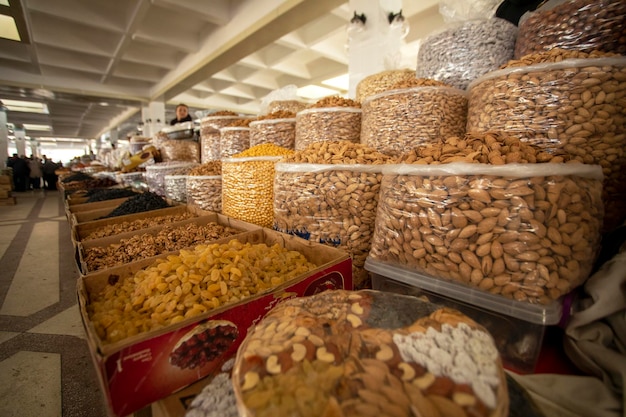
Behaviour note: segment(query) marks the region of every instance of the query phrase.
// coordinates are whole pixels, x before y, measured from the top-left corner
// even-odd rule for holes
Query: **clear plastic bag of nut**
[[[186,187],[187,175],[165,175],[164,180],[165,197],[172,200],[177,202],[184,203],[187,201],[187,194]]]
[[[250,148],[264,143],[269,143],[289,149],[295,149],[295,138],[296,118],[284,118],[282,119],[267,119],[254,121],[249,123],[250,130]]]
[[[401,82],[413,79],[415,78],[415,70],[411,69],[395,69],[393,70],[386,70],[367,76],[360,81],[358,83],[356,87],[356,100],[361,102],[370,96],[381,93],[390,89],[395,85]]]
[[[608,232],[621,224],[626,207],[626,201],[616,197],[626,195],[626,119],[623,115],[623,106],[619,104],[626,98],[626,57],[606,57],[571,59],[570,56],[588,55],[577,51],[555,50],[547,53],[527,55],[525,62],[539,61],[543,63],[510,67],[491,72],[472,82],[468,88],[467,133],[483,133],[493,131],[504,131],[544,150],[556,154],[565,152],[575,160],[589,164],[601,164],[604,171],[603,193],[606,214],[604,230]],[[542,62],[548,59],[558,62]]]
[[[165,195],[165,176],[183,168],[190,168],[198,164],[191,162],[178,162],[166,161],[147,166],[145,176],[147,186],[150,191],[164,197]]]
[[[497,69],[513,57],[518,28],[515,25],[503,19],[495,17],[480,19],[475,19],[450,23],[430,34],[421,41],[417,56],[416,78],[428,78],[444,82],[459,89],[466,89],[470,82],[489,72]]]
[[[200,128],[201,161],[202,163],[221,159],[220,142],[220,129],[225,127],[238,120],[249,118],[254,118],[247,116],[234,115],[220,115],[208,116],[201,119]]]
[[[623,29],[626,25],[626,3],[622,0],[551,0],[543,4],[537,9],[522,16],[519,23],[519,31],[515,47],[514,58],[518,59],[528,54],[546,51],[557,48],[590,52],[596,50],[608,52],[614,52],[622,55],[626,55],[626,40]]]
[[[383,167],[383,178],[370,254],[373,260],[403,267],[432,277],[455,282],[521,302],[546,305],[555,302],[588,279],[600,247],[602,221],[604,213],[601,196],[602,168],[596,165],[574,164],[518,164],[498,165],[451,163],[439,165],[391,165]]]
[[[261,156],[257,157],[235,157],[222,159],[222,214],[264,227],[271,228],[273,224],[274,180],[276,163],[281,160],[283,156]]]
[[[186,192],[188,205],[196,206],[203,210],[217,212],[222,212],[222,175],[210,176],[188,175],[186,182]]]
[[[510,402],[506,378],[495,342],[486,329],[461,313],[414,297],[372,290],[356,291],[335,290],[287,300],[279,304],[251,329],[237,351],[232,379],[239,415],[247,417],[294,416],[305,417],[330,416],[466,416],[503,417],[508,415]]]
[[[296,114],[295,137],[295,150],[302,150],[312,143],[327,140],[331,140],[336,141],[345,140],[356,143],[360,142],[362,110],[358,108],[346,107],[328,107],[326,108],[313,108],[302,110]]]
[[[200,163],[201,156],[200,155],[200,145],[196,139],[169,139],[161,142],[159,149],[161,154],[161,158],[163,162],[178,162],[183,161],[187,162]]]
[[[220,136],[220,152],[221,158],[226,158],[241,152],[249,148],[250,148],[250,128],[246,127],[228,127],[219,128]]]
[[[270,114],[274,112],[281,111],[287,111],[295,113],[305,109],[307,107],[307,103],[303,102],[299,100],[291,99],[293,100],[275,100],[270,102],[267,109],[267,113]]]
[[[342,249],[349,253],[352,259],[354,287],[358,289],[370,288],[369,275],[364,269],[364,264],[370,249],[370,245],[375,221],[380,184],[382,177],[382,165],[346,164],[304,164],[279,162],[275,169],[273,213],[274,217],[273,229],[281,232],[291,234],[313,241]]]
[[[447,136],[464,136],[467,117],[467,92],[451,87],[414,87],[391,90],[368,97],[362,103],[361,143],[389,156],[396,156],[407,150],[426,144],[440,141]]]

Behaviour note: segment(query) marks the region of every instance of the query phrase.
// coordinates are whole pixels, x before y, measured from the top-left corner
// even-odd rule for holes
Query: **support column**
[[[142,107],[142,119],[144,123],[143,130],[143,136],[148,137],[152,137],[155,133],[159,132],[162,128],[166,126],[165,115],[165,106],[164,102],[150,102],[148,106]]]
[[[16,145],[18,156],[26,155],[26,137],[24,128],[20,126],[18,128],[17,124],[14,129],[14,133],[15,137]]]
[[[36,139],[31,137],[31,138],[28,142],[30,149],[31,155],[40,157],[39,156],[39,143]]]
[[[109,139],[112,146],[112,147],[116,148],[117,147],[118,137],[118,133],[119,133],[117,128],[114,128],[110,130],[110,134]]]
[[[8,139],[7,116],[7,109],[0,100],[0,168],[5,169],[8,156]]]
[[[350,23],[348,28],[349,86],[348,96],[352,98],[356,97],[356,86],[364,78],[370,75],[390,69],[398,69],[401,61],[401,50],[404,34],[397,30],[395,26],[390,25],[389,14],[398,14],[402,9],[402,0],[350,0],[349,5],[352,13],[365,18],[365,23],[361,24],[357,21]]]

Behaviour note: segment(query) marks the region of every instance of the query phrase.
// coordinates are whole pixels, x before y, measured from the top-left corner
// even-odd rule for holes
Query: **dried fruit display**
[[[105,216],[100,218],[108,218],[131,214],[166,208],[170,205],[160,196],[155,193],[149,191],[131,197],[122,203]]]
[[[273,245],[244,243],[234,239],[226,243],[203,244],[156,260],[153,264],[128,276],[111,275],[107,286],[101,292],[90,295],[91,301],[87,308],[91,320],[98,335],[104,344],[116,342],[138,334],[158,329],[223,306],[237,302],[273,289],[290,280],[315,268],[302,253],[290,250],[278,244]]]
[[[289,300],[277,306],[250,332],[239,350],[233,372],[233,383],[238,403],[248,417],[297,415],[301,417],[327,415],[354,416],[507,416],[509,401],[506,382],[499,355],[492,338],[486,330],[463,314],[411,297],[369,290],[354,292],[338,290],[324,292],[313,296]]]

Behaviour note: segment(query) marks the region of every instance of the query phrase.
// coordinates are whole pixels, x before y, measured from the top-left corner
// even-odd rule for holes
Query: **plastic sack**
[[[291,111],[295,113],[305,107],[306,103],[302,102],[297,93],[298,87],[295,85],[291,84],[271,92],[262,98],[260,108],[259,114],[263,115],[282,110],[287,111]]]
[[[396,156],[408,150],[428,143],[440,141],[443,137],[456,136],[463,136],[465,132],[467,108],[467,99],[465,91],[450,87],[415,87],[410,88],[391,90],[371,96],[362,102],[362,112],[361,143],[389,156]]]
[[[495,342],[487,330],[460,312],[412,297],[370,290],[358,291],[335,290],[322,292],[311,296],[293,298],[280,303],[252,328],[238,350],[232,378],[239,414],[243,417],[297,416],[304,417],[332,416],[452,416],[503,417],[508,415],[509,397],[506,378]],[[458,401],[460,393],[466,402]]]
[[[222,208],[222,176],[205,176],[191,175],[187,177],[186,184],[187,203],[192,206],[196,206],[203,210],[217,212],[221,212]]]
[[[362,110],[358,108],[342,107],[329,107],[325,108],[312,108],[303,110],[296,114],[295,139],[295,149],[300,150],[304,149],[310,144],[314,142],[325,141],[340,141],[344,140],[356,143],[360,143],[361,123],[361,118]]]
[[[514,57],[518,59],[528,54],[547,51],[556,48],[568,49],[589,52],[596,50],[618,53],[622,55],[626,55],[626,3],[622,0],[558,0],[548,2],[532,12],[527,13],[520,19],[519,30],[514,53]]]
[[[489,72],[497,69],[513,57],[518,29],[515,25],[503,19],[495,17],[488,19],[478,19],[462,21],[448,24],[443,28],[435,31],[422,40],[417,54],[416,77],[433,79],[444,82],[459,89],[465,89],[470,82]]]
[[[264,227],[271,228],[273,224],[273,203],[274,199],[273,186],[275,171],[275,164],[283,158],[279,156],[267,156],[263,157],[235,157],[222,159],[222,214]]]
[[[200,146],[197,140],[193,139],[173,139],[161,141],[159,148],[162,162],[180,162],[182,161],[196,163],[200,163],[201,158],[200,151]]]
[[[439,11],[445,23],[464,21],[478,19],[488,19],[494,16],[497,9],[501,2],[501,0],[441,0],[439,3]]]
[[[565,152],[581,162],[602,165],[604,173],[605,230],[610,230],[620,224],[626,210],[626,121],[623,113],[624,103],[626,99],[626,57],[612,57],[610,58],[574,59],[558,62],[508,68],[492,72],[473,82],[469,87],[469,94],[467,128],[467,133],[505,132],[555,154]]]
[[[368,254],[375,221],[380,184],[382,177],[381,171],[382,165],[342,164],[315,164],[277,163],[274,186],[274,229],[284,233],[293,234],[309,240],[337,247],[351,254],[353,267],[353,280],[355,288],[371,287],[368,274],[363,267]]]
[[[288,149],[295,149],[295,132],[296,118],[282,118],[280,119],[267,119],[250,122],[249,126],[250,130],[250,147],[266,143],[273,144]]]
[[[433,166],[411,165],[390,165],[384,167],[375,228],[370,255],[375,260],[408,268],[432,277],[460,283],[511,299],[536,304],[549,304],[583,283],[589,276],[599,251],[603,213],[601,194],[602,169],[598,165],[570,164],[514,164],[497,166],[481,164],[453,163]]]

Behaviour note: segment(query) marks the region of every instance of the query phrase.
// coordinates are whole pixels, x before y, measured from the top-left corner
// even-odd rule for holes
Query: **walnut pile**
[[[212,222],[204,225],[189,223],[182,226],[175,226],[167,225],[155,235],[146,233],[135,235],[127,239],[123,239],[118,243],[112,244],[105,247],[86,248],[84,258],[88,271],[93,271],[115,266],[177,250],[241,233],[242,231]]]

